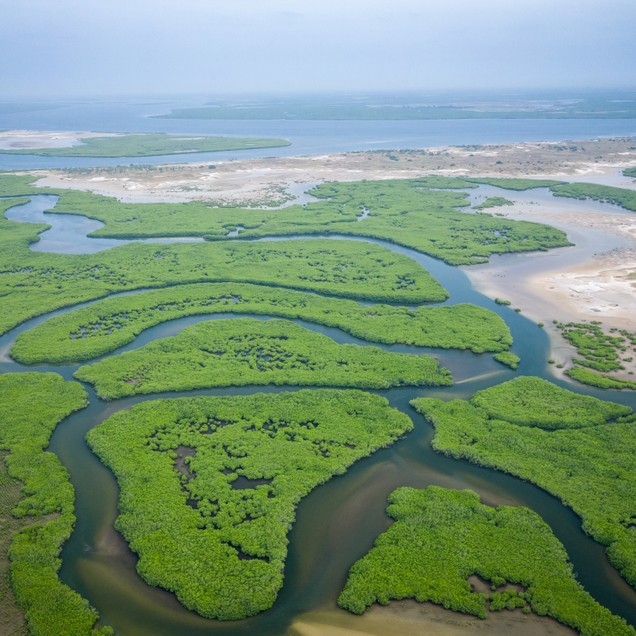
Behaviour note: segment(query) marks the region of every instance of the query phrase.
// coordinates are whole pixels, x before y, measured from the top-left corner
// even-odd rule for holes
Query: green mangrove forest
[[[93,254],[72,255],[31,251],[29,247],[48,226],[10,221],[2,214],[0,218],[0,295],[4,309],[0,317],[0,335],[28,319],[63,307],[104,297],[118,292],[202,282],[232,281],[291,288],[362,300],[411,304],[445,300],[449,295],[434,278],[415,261],[381,246],[355,241],[319,241],[303,240],[261,243],[238,242],[223,244],[205,242],[194,244],[128,244]]]
[[[521,360],[519,357],[509,352],[502,352],[494,355],[493,357],[496,361],[509,367],[514,370],[517,369]]]
[[[375,347],[336,343],[327,336],[313,332],[289,321],[278,319],[263,321],[249,317],[199,323],[187,328],[175,336],[151,342],[140,349],[107,358],[90,366],[83,366],[73,375],[76,379],[93,384],[100,399],[111,400],[137,394],[145,394],[169,391],[185,391],[203,388],[252,385],[327,386],[378,389],[400,386],[449,386],[453,384],[450,372],[429,356],[394,353]]]
[[[279,147],[292,145],[288,140],[280,139],[223,137],[211,136],[174,135],[162,133],[137,133],[117,136],[80,138],[81,144],[65,147],[1,150],[2,154],[31,155],[54,157],[141,157],[174,154],[193,153]]]
[[[410,403],[436,428],[432,446],[437,451],[456,458],[464,458],[480,465],[505,471],[537,485],[558,498],[583,519],[583,530],[607,548],[608,558],[631,585],[636,586],[636,418],[629,407],[576,394],[535,377],[521,377],[474,394],[470,401],[454,400],[445,403],[438,399],[418,398]]]
[[[462,179],[443,177],[425,177],[418,179],[328,183],[317,186],[310,193],[322,201],[276,209],[211,208],[206,202],[195,201],[184,203],[123,203],[114,198],[76,190],[57,190],[33,187],[36,177],[0,175],[0,196],[18,196],[30,194],[54,194],[61,197],[50,213],[80,215],[101,221],[106,225],[88,236],[127,239],[162,237],[202,237],[211,242],[234,237],[229,234],[238,231],[239,238],[252,238],[316,234],[362,236],[386,240],[408,247],[455,265],[485,263],[491,255],[539,250],[570,245],[564,232],[543,224],[505,219],[485,213],[473,214],[456,209],[469,206],[465,193],[451,190],[475,186]]]
[[[338,603],[342,607],[358,614],[374,603],[388,604],[391,599],[415,598],[418,602],[431,601],[452,610],[486,618],[487,612],[522,607],[524,611],[549,616],[587,636],[634,635],[636,631],[595,601],[576,580],[566,552],[549,527],[537,514],[527,508],[502,506],[495,509],[481,504],[478,495],[470,490],[456,491],[430,486],[425,489],[399,488],[390,495],[387,513],[396,522],[376,540],[372,550],[352,567]],[[493,594],[474,593],[467,579],[472,574],[492,582]],[[524,591],[509,590],[495,591],[506,583],[521,585]]]
[[[183,398],[146,402],[114,415],[88,433],[87,442],[100,459],[113,471],[120,487],[119,514],[115,526],[139,557],[137,571],[147,583],[173,591],[184,606],[208,618],[241,619],[271,607],[282,584],[289,532],[298,502],[317,486],[346,471],[354,462],[395,441],[414,426],[407,416],[389,407],[387,399],[355,390],[342,391],[321,389],[277,394],[257,394],[249,396]]]
[[[636,390],[636,382],[608,374],[626,370],[622,362],[632,362],[636,343],[636,335],[624,329],[619,331],[615,328],[610,329],[610,333],[605,333],[600,326],[600,321],[592,321],[591,324],[585,323],[557,323],[556,327],[564,338],[576,348],[578,357],[572,357],[573,367],[564,372],[571,378],[585,384],[605,389],[629,389]]]
[[[480,210],[498,207],[514,205],[514,202],[507,199],[503,197],[488,197],[484,202],[474,207],[473,209]]]
[[[1,556],[10,560],[9,570],[1,584],[0,607],[6,617],[10,612],[9,605],[15,605],[22,612],[29,632],[35,636],[106,636],[114,634],[108,626],[98,631],[92,630],[98,615],[85,599],[58,580],[58,573],[61,563],[59,556],[63,544],[70,536],[75,523],[74,508],[74,490],[69,481],[68,474],[55,454],[45,451],[56,425],[73,412],[82,409],[88,404],[87,395],[79,383],[65,381],[55,373],[0,374],[0,498],[3,511],[3,521],[0,532],[0,544],[4,549]]]
[[[287,289],[237,283],[201,283],[109,298],[52,318],[18,336],[10,352],[11,357],[22,364],[67,363],[89,360],[103,356],[131,342],[146,329],[171,320],[194,315],[233,313],[262,315],[302,320],[329,327],[335,327],[358,338],[371,342],[469,350],[477,353],[506,351],[512,344],[510,330],[498,315],[481,307],[465,303],[449,306],[408,308],[385,305],[364,306],[352,300],[323,297]]]

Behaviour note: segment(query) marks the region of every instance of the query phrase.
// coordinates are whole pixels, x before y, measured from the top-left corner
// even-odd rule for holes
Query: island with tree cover
[[[507,199],[503,197],[488,197],[484,202],[474,207],[473,209],[477,210],[490,209],[488,208],[507,206],[514,205],[514,202]]]
[[[70,536],[75,523],[74,508],[74,490],[66,470],[54,454],[45,450],[55,427],[68,415],[88,405],[87,394],[77,382],[65,382],[57,373],[29,373],[0,374],[0,501],[3,521],[0,533],[1,558],[9,561],[8,571],[2,573],[0,584],[0,609],[12,633],[23,633],[23,624],[36,636],[106,636],[114,634],[110,627],[93,630],[98,615],[88,602],[57,579],[61,561],[59,557],[62,546]]]
[[[127,134],[80,138],[81,144],[64,147],[48,147],[17,149],[0,149],[0,154],[31,155],[54,157],[102,157],[106,158],[135,157],[211,152],[289,146],[292,142],[282,139],[227,137],[192,135],[175,135],[163,133],[136,133]]]
[[[136,570],[147,583],[173,591],[182,604],[206,617],[225,620],[246,618],[271,607],[283,582],[283,572],[287,551],[287,535],[294,521],[297,503],[317,486],[346,471],[356,461],[397,440],[414,426],[407,416],[389,407],[387,399],[355,390],[342,391],[321,389],[275,394],[256,394],[251,396],[182,398],[144,402],[114,415],[88,433],[87,442],[103,463],[113,471],[120,489],[119,510],[116,527],[139,558]]]
[[[474,353],[505,352],[512,344],[511,332],[501,317],[489,310],[469,304],[418,307],[414,309],[384,305],[365,306],[351,300],[332,298],[286,289],[239,283],[199,283],[104,299],[88,306],[51,318],[18,336],[10,352],[11,357],[22,364],[69,363],[94,359],[106,355],[131,342],[145,330],[162,323],[188,316],[212,314],[251,314],[302,320],[338,329],[368,342],[470,350]]]
[[[522,607],[524,611],[549,616],[587,636],[634,635],[636,631],[624,621],[596,602],[577,581],[565,550],[546,523],[535,513],[527,508],[502,506],[495,509],[481,504],[478,495],[470,490],[458,491],[429,486],[425,489],[399,488],[390,495],[387,513],[395,522],[377,541],[368,554],[353,565],[338,603],[345,609],[361,615],[374,601],[387,605],[391,599],[415,598],[418,602],[431,601],[458,612],[464,612],[486,619],[487,612]],[[489,595],[473,592],[467,577],[477,575],[491,582],[493,591],[508,583],[521,587],[524,591],[504,588]]]
[[[475,393],[469,401],[455,400],[445,403],[438,399],[419,398],[410,402],[435,428],[434,449],[451,457],[467,459],[479,465],[502,470],[532,482],[556,496],[582,518],[584,531],[606,547],[610,561],[632,586],[636,587],[636,416],[629,407],[574,393],[535,377],[522,377]]]
[[[248,209],[232,207],[211,207],[207,202],[193,201],[185,203],[123,203],[114,198],[81,191],[37,188],[30,185],[37,177],[0,176],[0,195],[55,194],[61,198],[49,212],[59,214],[77,214],[104,222],[104,227],[90,233],[91,237],[130,239],[161,237],[202,237],[210,241],[239,238],[253,238],[318,234],[360,236],[382,239],[414,249],[454,265],[486,263],[490,255],[540,250],[570,245],[565,233],[548,225],[500,218],[486,213],[478,214],[463,212],[456,208],[469,206],[465,193],[451,191],[472,186],[462,179],[443,177],[425,177],[418,179],[324,183],[311,190],[312,195],[323,200],[302,205],[293,205],[277,209]]]
[[[306,329],[287,320],[273,319],[263,321],[252,318],[235,318],[200,323],[185,329],[175,336],[154,341],[139,349],[107,358],[90,366],[84,366],[74,373],[75,379],[93,384],[99,398],[109,400],[133,395],[173,391],[185,391],[204,388],[251,385],[321,386],[384,389],[396,386],[451,386],[451,373],[430,356],[392,353],[376,347],[336,343],[329,337]]]

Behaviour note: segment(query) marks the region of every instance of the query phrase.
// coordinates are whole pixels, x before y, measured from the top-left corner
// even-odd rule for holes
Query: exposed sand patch
[[[361,616],[356,616],[345,611],[336,609],[312,612],[299,616],[289,631],[294,636],[420,636],[424,634],[434,636],[464,636],[476,633],[488,634],[494,636],[570,636],[579,633],[559,623],[553,619],[532,614],[526,615],[519,609],[513,611],[489,612],[488,618],[484,620],[465,614],[452,612],[432,603],[418,603],[413,600],[391,602],[388,606],[373,605]]]
[[[76,132],[52,132],[42,131],[13,130],[9,131],[0,132],[0,150],[17,150],[26,149],[59,148],[75,146],[80,145],[81,139],[96,137],[112,137],[121,136],[120,133]]]
[[[410,178],[432,174],[459,176],[529,177],[595,181],[609,185],[635,187],[634,180],[621,176],[622,168],[636,166],[636,141],[629,139],[615,139],[552,143],[532,143],[444,147],[421,150],[354,152],[327,155],[238,160],[214,162],[214,170],[206,164],[198,163],[150,166],[135,166],[47,171],[35,171],[45,178],[38,185],[87,190],[129,202],[207,200],[223,204],[246,205],[276,204],[286,200],[285,191],[294,183]],[[51,135],[72,133],[41,133]]]

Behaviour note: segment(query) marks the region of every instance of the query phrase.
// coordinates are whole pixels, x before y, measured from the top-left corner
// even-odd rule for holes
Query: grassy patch
[[[88,360],[105,355],[133,341],[144,330],[167,321],[187,316],[217,313],[253,314],[300,319],[330,327],[336,327],[354,336],[371,342],[471,350],[475,353],[506,351],[513,342],[509,329],[503,320],[494,312],[469,304],[411,309],[386,305],[362,306],[354,301],[323,297],[290,290],[238,283],[203,283],[192,285],[181,285],[160,290],[106,299],[80,309],[52,318],[18,336],[10,354],[16,360],[24,364],[65,363]]]
[[[44,148],[9,150],[0,150],[1,154],[10,154],[71,157],[140,157],[173,154],[180,154],[289,146],[290,142],[282,139],[246,138],[179,135],[173,135],[162,133],[152,134],[131,134],[114,137],[93,137],[81,139],[82,144],[70,147]]]
[[[486,608],[493,612],[522,606],[526,612],[533,610],[540,615],[548,615],[588,636],[625,635],[636,633],[632,627],[597,603],[576,581],[565,550],[546,523],[535,513],[527,508],[502,506],[495,509],[481,504],[478,495],[470,490],[458,491],[431,486],[426,489],[399,488],[390,495],[387,513],[396,522],[376,540],[374,548],[351,568],[347,582],[338,602],[340,606],[360,615],[373,602],[388,604],[390,599],[415,598],[418,602],[431,601],[454,611],[469,613],[484,619],[488,616]],[[486,594],[473,592],[467,578],[475,574],[490,581],[494,590],[508,582],[522,586],[524,591],[509,590]]]
[[[416,386],[449,386],[453,384],[450,373],[429,356],[391,353],[379,348],[352,344],[337,344],[327,336],[313,332],[286,320],[275,319],[264,321],[247,318],[200,323],[185,329],[176,336],[152,342],[140,349],[107,358],[93,365],[81,367],[74,375],[77,379],[93,384],[100,398],[110,400],[132,395],[228,386],[259,385],[322,386],[379,389],[405,385]]]
[[[410,403],[434,425],[436,433],[432,444],[435,450],[457,458],[466,458],[480,465],[499,469],[532,482],[559,498],[582,518],[584,531],[606,547],[611,562],[632,585],[636,586],[636,453],[636,427],[629,407],[582,396],[557,387],[538,378],[519,378],[477,393],[469,401],[455,400],[447,403],[433,399],[417,399]]]
[[[66,382],[58,375],[51,373],[0,374],[0,449],[8,452],[1,460],[5,467],[0,492],[6,520],[2,530],[4,544],[11,542],[8,552],[10,562],[9,579],[17,606],[23,611],[31,634],[35,636],[76,636],[94,634],[93,626],[98,616],[85,600],[58,580],[57,573],[61,565],[59,554],[63,544],[69,538],[74,525],[74,491],[65,469],[54,454],[44,451],[57,424],[74,411],[84,408],[87,404],[87,395],[78,383]],[[109,627],[97,632],[105,636],[113,633]],[[21,530],[16,528],[15,520],[21,520]],[[15,530],[11,537],[6,536]]]
[[[636,167],[631,167],[633,168],[627,168],[623,170],[623,175],[627,177],[636,177]]]
[[[318,390],[236,397],[184,398],[146,402],[113,416],[87,434],[87,442],[103,462],[113,470],[121,491],[116,527],[140,558],[136,569],[147,583],[174,591],[182,604],[208,618],[241,619],[271,607],[282,584],[288,533],[294,521],[297,503],[317,486],[346,471],[355,461],[389,444],[413,428],[409,417],[388,407],[387,399],[357,391]]]

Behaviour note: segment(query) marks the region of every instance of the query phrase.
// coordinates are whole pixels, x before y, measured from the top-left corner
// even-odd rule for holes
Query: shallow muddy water
[[[118,636],[201,636],[208,634],[286,636],[297,617],[318,611],[351,617],[335,605],[350,567],[370,549],[378,535],[391,525],[385,512],[387,495],[399,486],[425,487],[432,484],[448,488],[472,488],[487,505],[525,505],[539,513],[566,548],[581,583],[597,601],[636,625],[636,593],[607,561],[604,548],[582,532],[580,519],[551,495],[515,477],[436,454],[431,450],[432,427],[408,405],[414,397],[468,398],[476,391],[521,375],[538,375],[574,391],[636,407],[636,394],[603,391],[553,378],[548,364],[549,342],[546,333],[529,320],[475,291],[464,271],[405,248],[384,241],[331,236],[323,240],[360,240],[380,244],[414,259],[431,272],[451,294],[447,304],[469,302],[493,310],[504,318],[514,336],[513,352],[522,358],[517,372],[495,363],[491,355],[476,355],[469,352],[388,345],[386,350],[433,355],[454,374],[455,386],[444,388],[400,388],[375,392],[412,418],[416,428],[396,444],[354,464],[348,472],[315,489],[298,505],[296,522],[291,532],[284,585],[273,608],[253,618],[235,622],[209,621],[183,608],[170,593],[146,585],[135,572],[136,558],[113,527],[117,514],[118,487],[112,475],[90,451],[83,440],[86,432],[113,414],[146,400],[197,395],[241,395],[299,389],[286,387],[240,387],[138,396],[107,403],[99,401],[91,387],[86,385],[91,405],[62,422],[52,436],[50,448],[67,468],[76,492],[76,529],[62,551],[61,579],[89,600],[101,615],[101,623],[113,625]],[[50,317],[43,316],[25,323],[0,339],[0,372],[55,371],[70,380],[78,365],[24,367],[5,357],[17,334]],[[199,321],[235,317],[224,313],[184,318],[153,327],[116,353],[136,348],[158,338],[168,337]],[[308,328],[339,341],[374,346],[337,330],[297,321]],[[353,629],[357,617],[346,622]],[[58,215],[46,215],[50,224]],[[81,223],[81,217],[72,217],[73,223]],[[64,314],[67,308],[49,315]]]

